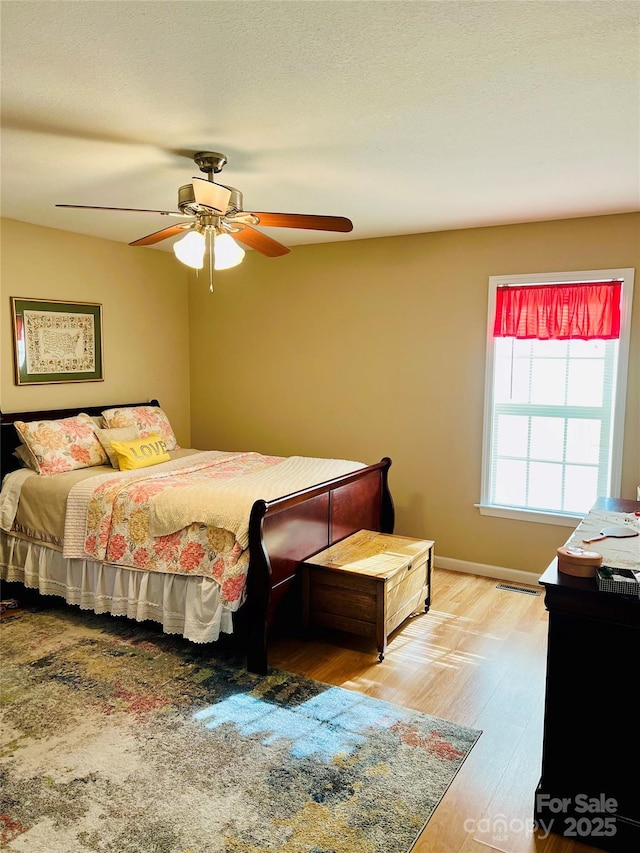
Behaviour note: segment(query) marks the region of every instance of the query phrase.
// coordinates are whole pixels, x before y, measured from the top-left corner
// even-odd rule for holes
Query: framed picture
[[[56,302],[25,298],[11,297],[15,367],[15,381],[17,385],[103,381],[101,305],[96,303]]]

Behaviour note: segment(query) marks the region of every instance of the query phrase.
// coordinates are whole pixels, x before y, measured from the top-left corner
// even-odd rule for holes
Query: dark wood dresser
[[[640,716],[638,694],[640,683],[640,599],[599,591],[595,578],[583,578],[560,573],[555,559],[539,580],[545,588],[545,602],[549,616],[542,772],[535,800],[535,817],[540,827],[603,850],[622,853],[640,850]],[[600,499],[593,508],[626,513],[640,511],[640,501]]]

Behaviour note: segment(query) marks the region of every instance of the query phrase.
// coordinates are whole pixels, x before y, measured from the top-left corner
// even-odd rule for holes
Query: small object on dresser
[[[598,552],[584,549],[578,546],[563,546],[557,549],[558,563],[558,570],[563,573],[579,577],[595,577],[597,568],[602,564],[603,556]]]
[[[628,525],[614,525],[601,528],[600,534],[581,540],[587,544],[609,538],[630,538],[640,535],[640,531]]]
[[[615,568],[607,566],[603,566],[597,570],[597,576],[598,590],[606,592],[610,592],[626,596],[636,597],[640,598],[640,570],[620,568]]]

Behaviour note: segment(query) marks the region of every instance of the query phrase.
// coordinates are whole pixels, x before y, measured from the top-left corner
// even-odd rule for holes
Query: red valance
[[[513,337],[521,339],[559,340],[576,338],[585,340],[598,339],[617,339],[620,335],[620,303],[622,282],[598,282],[521,286],[498,286],[496,293],[496,308],[494,328],[494,337]]]

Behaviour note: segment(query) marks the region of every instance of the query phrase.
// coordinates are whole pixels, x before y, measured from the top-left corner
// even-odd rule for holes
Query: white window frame
[[[575,527],[584,516],[550,511],[546,512],[499,505],[490,503],[491,452],[492,446],[494,364],[494,340],[493,332],[495,315],[496,291],[499,286],[512,285],[520,286],[580,282],[618,280],[622,281],[621,308],[621,320],[616,377],[616,393],[611,444],[611,484],[609,497],[620,497],[628,363],[634,276],[634,268],[613,269],[552,273],[491,276],[489,282],[483,436],[481,502],[475,505],[482,515]]]

